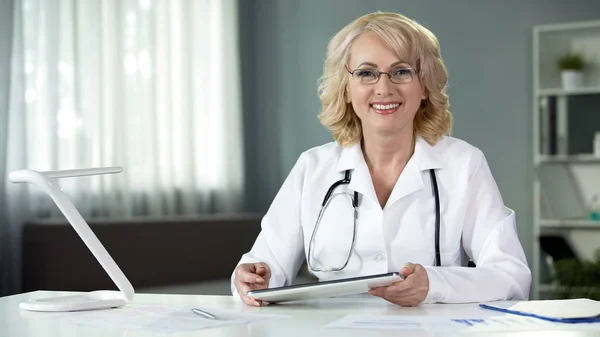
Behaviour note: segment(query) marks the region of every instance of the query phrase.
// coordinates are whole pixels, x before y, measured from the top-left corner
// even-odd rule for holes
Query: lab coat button
[[[385,261],[385,257],[381,254],[377,254],[374,258],[375,261],[380,263]]]

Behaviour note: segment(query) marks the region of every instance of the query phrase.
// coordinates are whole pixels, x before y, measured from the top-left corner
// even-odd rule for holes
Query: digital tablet
[[[403,276],[395,272],[390,273],[350,278],[287,286],[267,289],[250,291],[246,294],[250,297],[272,303],[309,299],[342,296],[365,293],[371,288],[385,286],[387,286],[397,281],[403,280]]]

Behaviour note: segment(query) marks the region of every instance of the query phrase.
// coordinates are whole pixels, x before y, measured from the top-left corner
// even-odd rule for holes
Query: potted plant
[[[600,300],[600,249],[595,251],[595,259],[586,261],[580,261],[573,259],[565,259],[554,262],[556,290],[554,296],[557,298],[588,298],[596,300]]]
[[[583,86],[583,76],[584,62],[582,56],[575,54],[569,54],[562,57],[558,59],[558,67],[561,72],[562,82],[563,88],[566,90],[577,88]]]

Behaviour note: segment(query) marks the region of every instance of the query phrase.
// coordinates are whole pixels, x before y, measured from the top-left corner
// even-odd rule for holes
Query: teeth
[[[401,104],[389,104],[385,105],[379,104],[373,104],[373,107],[378,110],[386,110],[393,109],[399,106]]]

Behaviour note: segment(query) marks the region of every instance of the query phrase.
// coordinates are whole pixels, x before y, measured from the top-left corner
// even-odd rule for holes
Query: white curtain
[[[238,208],[243,184],[239,64],[235,0],[109,0],[23,0],[24,97],[25,108],[26,120],[28,167],[41,170],[109,166],[123,166],[124,172],[116,176],[66,180],[60,184],[74,197],[83,213],[95,215],[184,214],[212,211],[233,211]],[[56,208],[44,206],[46,197],[32,199],[36,211],[48,212]]]
[[[113,166],[122,166],[124,171],[117,175],[64,179],[59,182],[85,217],[101,216],[124,217],[140,215],[153,216],[239,211],[244,187],[239,56],[237,30],[237,0],[15,0],[11,87],[6,159],[4,165],[7,171],[23,168],[50,170]],[[26,217],[59,215],[59,211],[48,197],[33,187],[21,187],[7,182],[4,191],[9,215],[0,221],[19,222]]]

